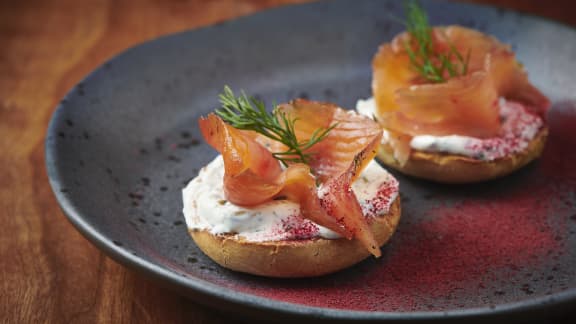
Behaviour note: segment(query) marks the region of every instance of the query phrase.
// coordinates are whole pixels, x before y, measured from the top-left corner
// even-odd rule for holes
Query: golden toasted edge
[[[341,270],[351,266],[370,256],[368,250],[360,244],[358,240],[338,239],[327,239],[319,238],[303,240],[260,242],[249,242],[232,234],[222,235],[215,235],[203,230],[188,230],[197,245],[205,254],[221,266],[233,270],[262,276],[275,277],[310,277],[323,275]],[[380,246],[384,245],[391,237],[397,228],[401,213],[400,197],[398,196],[392,204],[388,213],[373,219],[370,225],[376,240]]]
[[[491,161],[483,161],[457,155],[438,153],[431,153],[413,150],[406,164],[402,166],[395,158],[391,147],[387,144],[382,144],[377,157],[384,164],[410,176],[426,179],[442,183],[471,183],[489,180],[505,176],[524,166],[541,155],[548,135],[548,127],[543,127],[536,135],[525,150],[502,158]]]

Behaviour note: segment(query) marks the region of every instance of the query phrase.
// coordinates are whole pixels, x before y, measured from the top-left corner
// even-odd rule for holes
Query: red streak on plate
[[[402,220],[397,233],[386,247],[382,258],[369,260],[342,272],[320,278],[281,280],[239,275],[236,280],[223,283],[233,289],[276,300],[312,306],[352,310],[375,311],[420,311],[465,308],[469,305],[487,305],[526,299],[528,295],[538,296],[552,293],[549,282],[555,279],[552,272],[562,266],[562,256],[566,254],[571,218],[576,218],[576,135],[576,106],[570,102],[554,106],[549,117],[550,135],[543,157],[525,169],[507,178],[484,184],[465,186],[444,186],[401,178],[401,190],[405,199]]]

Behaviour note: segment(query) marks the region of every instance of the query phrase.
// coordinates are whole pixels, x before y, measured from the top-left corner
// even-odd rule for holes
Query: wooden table
[[[222,314],[198,305],[119,265],[104,255],[79,234],[63,216],[49,187],[44,164],[44,138],[48,122],[56,104],[66,91],[98,65],[130,46],[162,35],[206,25],[276,6],[308,0],[192,0],[188,1],[128,0],[39,0],[35,1],[0,1],[0,269],[0,323],[78,322],[193,323],[229,323]],[[576,26],[575,5],[569,0],[542,1],[538,0],[474,0],[538,14]]]

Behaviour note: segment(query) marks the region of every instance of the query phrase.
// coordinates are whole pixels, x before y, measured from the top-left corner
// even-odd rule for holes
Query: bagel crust
[[[323,275],[341,270],[357,263],[370,256],[370,252],[357,240],[349,240],[344,238],[334,239],[319,238],[300,240],[253,242],[247,241],[235,234],[213,234],[205,230],[197,230],[189,229],[190,234],[197,245],[207,256],[220,265],[231,270],[263,276],[272,277],[310,277]],[[370,226],[379,245],[384,245],[391,237],[397,228],[401,213],[400,197],[398,196],[391,205],[388,213],[369,220]]]
[[[382,163],[403,173],[412,176],[442,183],[469,183],[480,182],[502,177],[511,173],[524,166],[540,156],[543,150],[548,134],[548,128],[543,126],[536,135],[530,142],[525,150],[508,156],[490,161],[484,161],[459,155],[440,153],[434,153],[412,150],[408,160],[403,166],[395,159],[392,147],[386,143],[382,144],[377,156]]]

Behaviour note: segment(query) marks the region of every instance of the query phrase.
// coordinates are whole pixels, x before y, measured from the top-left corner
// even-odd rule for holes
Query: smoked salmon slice
[[[373,79],[372,86],[377,108],[376,116],[384,127],[394,133],[412,136],[425,134],[430,135],[459,135],[483,138],[498,136],[500,131],[500,123],[498,102],[500,97],[520,102],[532,113],[544,117],[550,104],[549,100],[529,82],[527,75],[508,45],[503,44],[494,38],[474,30],[458,26],[432,28],[432,51],[439,53],[445,53],[454,47],[459,53],[469,53],[467,72],[463,75],[451,78],[442,83],[431,83],[423,79],[411,63],[406,47],[414,44],[410,34],[406,32],[395,37],[391,43],[381,45],[373,60]],[[452,56],[452,60],[456,61],[456,57]]]
[[[225,168],[224,177],[224,192],[227,199],[232,203],[243,206],[254,206],[270,200],[278,196],[282,190],[283,195],[300,203],[303,216],[350,239],[352,234],[332,217],[319,207],[320,203],[317,196],[312,196],[312,193],[316,193],[315,179],[311,174],[308,166],[303,164],[293,164],[283,171],[278,161],[267,148],[255,141],[253,132],[239,130],[227,124],[219,117],[211,113],[208,117],[199,119],[199,125],[203,136],[209,144],[222,154]]]
[[[297,99],[282,105],[277,108],[298,120],[295,124],[295,130],[298,138],[302,140],[308,140],[317,129],[336,125],[323,140],[315,145],[305,153],[310,153],[310,165],[319,181],[323,183],[328,179],[340,175],[348,169],[355,156],[362,152],[375,138],[382,138],[382,127],[372,120],[361,115],[347,111],[332,104],[301,99]],[[350,180],[354,181],[371,159],[362,159],[358,174]]]
[[[344,224],[346,228],[352,231],[354,235],[374,256],[379,257],[381,254],[379,247],[365,219],[360,205],[356,196],[350,187],[354,180],[360,173],[360,171],[364,166],[365,161],[369,161],[376,155],[381,139],[381,135],[373,138],[369,144],[360,152],[354,158],[352,162],[345,171],[335,177],[330,178],[326,181],[323,199],[321,200],[324,208],[338,220]]]
[[[202,134],[209,144],[222,154],[225,166],[224,185],[226,198],[235,204],[249,206],[260,204],[266,201],[279,198],[292,200],[300,203],[302,216],[334,231],[349,239],[356,238],[375,256],[380,256],[380,251],[357,199],[351,189],[351,184],[375,155],[382,136],[382,129],[375,121],[352,112],[348,112],[332,104],[299,99],[277,107],[295,121],[294,129],[299,141],[308,141],[318,129],[334,126],[324,139],[307,150],[310,157],[309,165],[301,163],[291,163],[284,170],[272,154],[284,151],[283,145],[252,131],[239,130],[227,124],[218,116],[211,114],[199,121]]]
[[[227,199],[234,204],[247,206],[260,204],[275,196],[283,188],[278,182],[282,172],[281,167],[266,148],[256,142],[244,131],[236,129],[228,125],[213,113],[206,118],[200,118],[199,125],[203,136],[209,144],[222,154],[225,167],[224,188]]]

